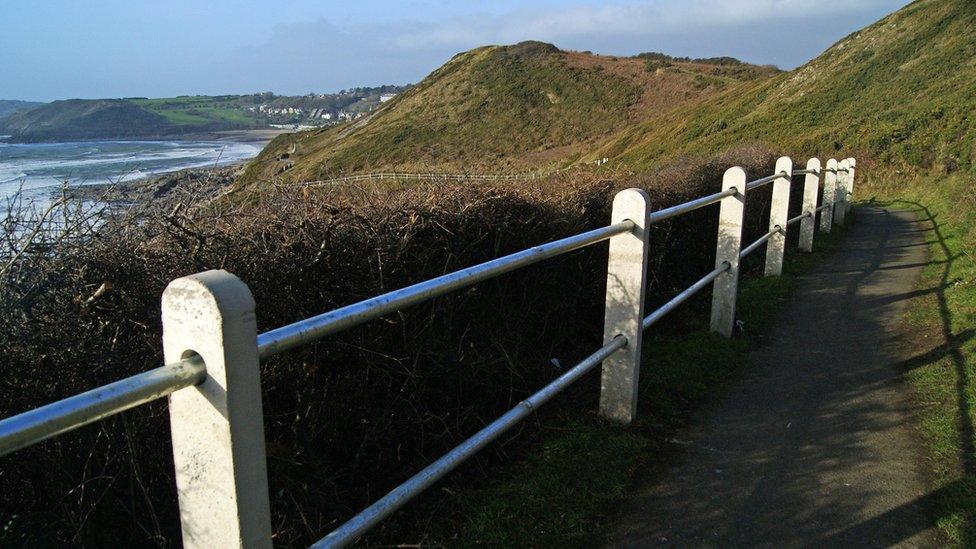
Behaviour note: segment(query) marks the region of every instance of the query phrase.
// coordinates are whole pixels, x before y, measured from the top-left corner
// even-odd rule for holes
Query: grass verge
[[[789,294],[796,277],[836,245],[843,231],[836,231],[830,235],[817,234],[815,253],[789,255],[781,278],[749,277],[740,285],[739,314],[748,335],[727,340],[708,332],[703,312],[707,310],[708,291],[684,307],[677,317],[669,318],[667,333],[650,332],[645,338],[645,364],[641,374],[639,420],[630,428],[611,424],[593,414],[569,413],[552,421],[551,433],[522,459],[500,468],[497,482],[459,495],[455,511],[458,520],[432,526],[437,542],[451,545],[534,546],[587,546],[599,541],[607,529],[614,504],[624,499],[637,480],[639,470],[644,481],[657,456],[667,450],[669,435],[686,424],[690,412],[707,397],[721,390],[745,364],[748,350],[754,347]]]
[[[972,176],[956,174],[948,177],[924,176],[906,176],[896,180],[868,181],[868,187],[877,201],[914,211],[919,218],[931,249],[929,264],[924,270],[906,319],[906,344],[909,359],[904,362],[903,369],[914,390],[921,430],[927,447],[925,466],[931,472],[933,488],[931,495],[939,527],[954,546],[976,547],[976,437],[973,430],[976,422],[976,271],[976,186]]]

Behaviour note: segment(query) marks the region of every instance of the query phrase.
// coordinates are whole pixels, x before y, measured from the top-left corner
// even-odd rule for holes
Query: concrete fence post
[[[725,263],[729,263],[729,268],[714,280],[711,313],[711,331],[730,338],[734,329],[736,300],[739,271],[739,261],[745,209],[746,171],[740,167],[732,167],[724,173],[722,190],[733,188],[738,192],[721,200],[720,205],[715,265],[717,269]]]
[[[207,377],[202,384],[180,390],[169,396],[171,432],[184,548],[271,547],[271,530],[254,302],[248,287],[233,275],[225,271],[212,270],[171,281],[162,296],[162,313],[164,357],[167,364],[198,353],[206,365]]]
[[[635,225],[632,231],[614,236],[609,242],[604,338],[605,344],[617,337],[625,337],[628,344],[603,361],[602,368],[600,406],[600,413],[603,417],[624,423],[630,423],[635,417],[637,404],[645,294],[647,273],[649,232],[646,227],[649,210],[649,197],[644,191],[637,189],[627,189],[616,194],[613,203],[611,225],[630,219]]]
[[[783,261],[785,250],[787,222],[789,218],[789,208],[792,179],[793,161],[788,157],[784,156],[777,160],[774,174],[785,172],[785,176],[776,178],[773,182],[772,197],[769,221],[769,232],[779,227],[779,232],[773,234],[767,242],[764,276],[778,276],[782,274]]]
[[[822,206],[825,206],[821,212],[820,232],[830,232],[833,222],[834,207],[837,183],[837,175],[836,171],[838,167],[837,160],[832,158],[828,160],[824,169]]]
[[[848,208],[849,197],[848,193],[849,167],[849,160],[845,159],[838,164],[837,185],[835,193],[834,224],[840,226],[844,225]]]
[[[802,213],[809,215],[800,221],[799,249],[804,252],[812,252],[816,218],[816,212],[820,183],[823,173],[821,169],[821,161],[817,158],[810,158],[806,165],[806,169],[817,173],[809,173],[805,175],[802,206]]]
[[[850,212],[854,191],[854,184],[856,168],[856,159],[852,157],[848,159],[849,163],[849,170],[847,182],[847,199],[846,204],[848,213]]]

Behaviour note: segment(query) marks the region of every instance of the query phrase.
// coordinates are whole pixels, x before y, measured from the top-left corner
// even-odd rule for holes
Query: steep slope
[[[491,171],[522,170],[566,164],[591,151],[623,128],[753,79],[764,78],[777,73],[776,69],[743,64],[731,59],[680,60],[657,54],[631,58],[617,58],[560,50],[548,43],[525,42],[511,46],[488,46],[459,54],[416,86],[390,102],[366,120],[346,126],[279,137],[251,165],[245,178],[248,182],[276,177],[287,180],[312,180],[362,170],[391,168],[406,170],[446,169]]]
[[[950,171],[960,166],[972,167],[976,140],[976,96],[973,92],[976,74],[976,4],[969,0],[919,0],[862,30],[845,37],[813,61],[793,71],[709,99],[693,107],[676,111],[654,124],[640,124],[592,156],[610,156],[632,165],[648,167],[681,154],[710,152],[753,140],[796,155],[830,155],[840,150],[883,160],[895,160],[919,167],[941,166]]]

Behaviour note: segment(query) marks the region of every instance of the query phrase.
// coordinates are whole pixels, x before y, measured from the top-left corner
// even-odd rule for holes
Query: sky
[[[582,0],[557,1],[470,0],[462,1],[316,0],[156,0],[0,0],[0,98],[47,101],[56,99],[272,92],[289,95],[332,92],[351,87],[415,83],[457,53],[486,44],[508,44],[530,39],[551,42],[561,48],[624,56],[649,51],[694,57],[733,56],[745,61],[790,69],[809,61],[842,37],[909,3],[905,0]]]

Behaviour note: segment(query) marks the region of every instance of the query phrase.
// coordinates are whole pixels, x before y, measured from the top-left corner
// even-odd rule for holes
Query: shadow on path
[[[917,360],[899,355],[898,323],[910,299],[919,293],[940,292],[940,288],[915,290],[922,266],[928,264],[925,242],[932,234],[908,212],[863,206],[842,246],[797,282],[791,301],[779,317],[766,344],[751,353],[748,374],[697,415],[661,479],[640,489],[635,499],[622,509],[619,524],[608,540],[610,546],[764,546],[787,547],[826,546],[886,547],[895,544],[924,547],[939,546],[931,508],[939,493],[928,493],[919,470],[913,412],[901,374]],[[953,353],[949,348],[928,353]]]
[[[926,232],[931,232],[943,255],[947,259],[931,262],[942,266],[938,285],[931,290],[937,298],[940,314],[942,343],[929,351],[905,361],[904,366],[908,368],[917,367],[947,357],[951,360],[956,378],[956,398],[958,429],[958,439],[960,443],[959,461],[966,476],[976,476],[976,447],[974,447],[974,428],[969,401],[966,394],[966,390],[970,382],[962,349],[962,345],[972,339],[974,330],[970,329],[957,334],[953,333],[953,320],[945,290],[957,281],[949,281],[953,262],[966,254],[953,254],[948,245],[934,214],[925,205],[898,199],[897,203],[906,204],[914,208],[912,211],[918,215],[919,222]],[[975,544],[976,540],[968,540]]]

